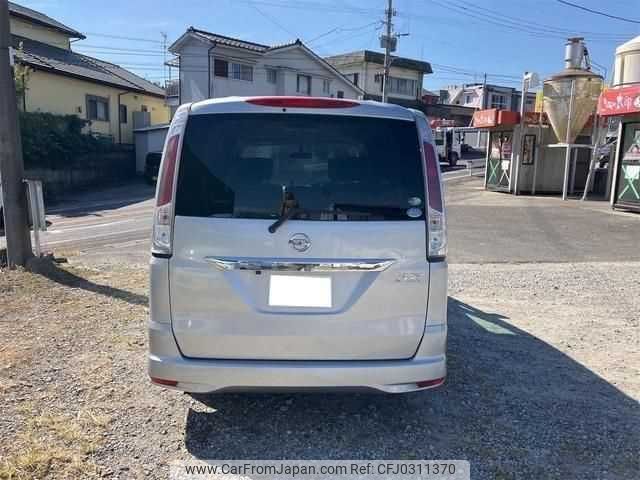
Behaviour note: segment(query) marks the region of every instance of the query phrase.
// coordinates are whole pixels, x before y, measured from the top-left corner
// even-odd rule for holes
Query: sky
[[[40,11],[85,34],[87,39],[73,43],[73,50],[118,64],[152,81],[161,81],[169,75],[163,65],[164,54],[162,32],[166,33],[168,46],[190,26],[263,44],[278,44],[299,38],[317,53],[323,56],[364,49],[381,51],[379,41],[387,0],[135,0],[111,0],[107,2],[91,0],[15,0],[20,4]],[[592,59],[603,74],[610,79],[616,46],[640,34],[640,24],[611,19],[569,7],[556,0],[394,0],[394,28],[397,33],[408,34],[399,38],[397,55],[430,62],[435,73],[425,76],[424,87],[433,90],[453,84],[481,82],[485,72],[491,84],[519,86],[523,72],[532,70],[543,78],[563,69],[564,40],[569,36],[584,36]],[[583,6],[640,22],[640,0],[571,0]]]

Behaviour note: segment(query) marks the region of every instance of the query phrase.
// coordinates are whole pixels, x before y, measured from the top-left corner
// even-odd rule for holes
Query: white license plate
[[[331,277],[310,277],[279,275],[271,275],[269,285],[269,295],[268,302],[269,306],[302,307],[319,307],[330,308],[332,305],[332,290]]]

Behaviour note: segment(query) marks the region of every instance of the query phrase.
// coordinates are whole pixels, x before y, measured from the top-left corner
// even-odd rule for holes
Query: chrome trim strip
[[[331,261],[288,259],[235,258],[227,257],[205,257],[204,260],[212,264],[218,269],[222,271],[249,270],[247,271],[288,271],[311,272],[335,272],[339,271],[344,272],[354,271],[361,272],[382,272],[395,263],[395,260],[387,259],[352,259]]]

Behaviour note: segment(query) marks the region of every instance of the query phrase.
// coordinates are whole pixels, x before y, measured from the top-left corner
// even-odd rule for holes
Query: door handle
[[[205,257],[204,260],[212,264],[218,269],[222,271],[233,271],[237,270],[258,271],[264,270],[269,271],[328,272],[378,272],[383,271],[395,263],[395,260],[389,259],[350,259],[327,261],[318,260],[280,259],[248,258],[224,257]]]

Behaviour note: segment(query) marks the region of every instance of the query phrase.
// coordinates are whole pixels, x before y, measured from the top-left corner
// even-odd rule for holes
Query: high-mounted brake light
[[[246,100],[246,102],[254,105],[275,107],[288,108],[351,108],[359,105],[358,102],[347,100],[317,97],[290,97],[282,96],[280,97],[259,97]]]
[[[154,214],[152,245],[152,252],[153,256],[168,257],[172,255],[172,237],[174,205],[173,206],[174,186],[178,166],[180,146],[189,113],[189,105],[182,105],[176,112],[168,132],[160,168],[156,196],[156,206]]]

